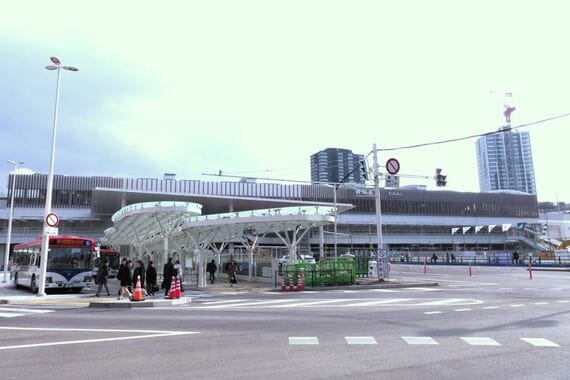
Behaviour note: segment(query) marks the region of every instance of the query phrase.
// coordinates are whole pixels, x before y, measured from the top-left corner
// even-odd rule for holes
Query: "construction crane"
[[[505,109],[503,113],[505,117],[507,125],[510,125],[512,112],[516,110],[516,109],[517,108],[512,105],[512,93],[510,92],[506,92],[508,93],[505,93],[504,103],[504,107]]]

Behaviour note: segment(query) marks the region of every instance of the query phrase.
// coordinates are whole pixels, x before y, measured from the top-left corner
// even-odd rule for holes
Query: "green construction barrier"
[[[305,286],[309,287],[326,286],[351,285],[356,284],[356,276],[355,261],[353,257],[342,257],[338,258],[332,258],[322,259],[316,264],[298,263],[284,266],[284,277],[287,287],[292,279],[294,284],[297,284],[302,270],[304,272]]]

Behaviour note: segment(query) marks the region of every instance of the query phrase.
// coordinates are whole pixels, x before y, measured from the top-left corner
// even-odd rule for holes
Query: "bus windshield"
[[[73,247],[51,247],[48,254],[47,271],[54,271],[68,269],[75,269],[85,271],[91,270],[91,248],[83,247],[79,248]]]

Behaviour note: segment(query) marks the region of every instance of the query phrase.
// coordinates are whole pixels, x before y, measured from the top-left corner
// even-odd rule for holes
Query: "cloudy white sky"
[[[570,56],[568,46],[570,5],[563,1],[357,1],[141,1],[16,1],[4,3],[0,15],[0,44],[3,68],[0,78],[0,159],[26,160],[26,167],[41,173],[48,173],[56,74],[44,69],[52,55],[59,56],[64,64],[78,66],[79,73],[63,72],[55,167],[56,174],[143,177],[161,178],[164,172],[175,172],[178,179],[216,180],[200,173],[222,170],[229,174],[301,180],[310,180],[309,155],[328,147],[346,148],[366,155],[376,142],[381,149],[448,139],[492,131],[502,126],[503,94],[511,91],[517,109],[513,114],[513,126],[570,112],[568,100]],[[567,173],[570,117],[522,129],[530,132],[539,200],[570,202]],[[379,153],[380,162],[394,156],[401,162],[401,173],[430,176],[438,166],[448,174],[448,190],[479,191],[474,140],[427,148]],[[0,186],[5,188],[10,165],[0,165]],[[403,179],[401,184],[418,183],[434,188],[433,180]]]

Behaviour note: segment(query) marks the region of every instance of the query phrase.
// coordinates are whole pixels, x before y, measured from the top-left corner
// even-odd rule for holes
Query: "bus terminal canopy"
[[[313,206],[299,206],[246,211],[207,215],[200,215],[201,204],[188,202],[147,202],[126,206],[112,216],[113,226],[104,231],[106,243],[113,246],[130,245],[141,247],[155,245],[163,241],[171,240],[181,247],[202,251],[212,243],[222,243],[250,236],[260,236],[271,233],[277,235],[290,249],[295,249],[297,243],[311,227],[316,227],[334,223],[335,208],[327,205]]]

